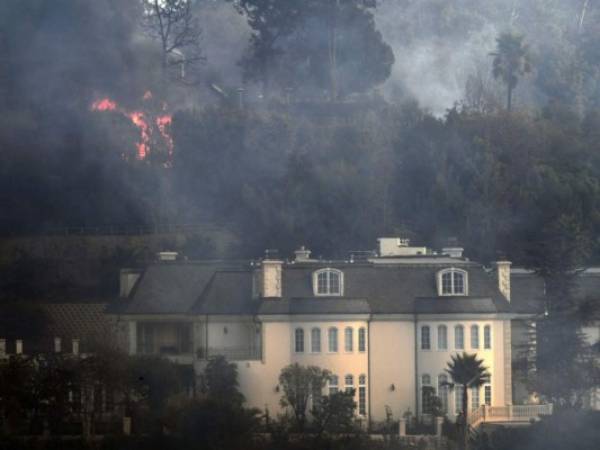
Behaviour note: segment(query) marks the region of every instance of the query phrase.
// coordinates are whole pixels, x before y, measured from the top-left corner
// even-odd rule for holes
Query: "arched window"
[[[320,328],[313,328],[311,331],[311,352],[314,353],[320,353],[321,351],[321,332]]]
[[[365,352],[366,350],[366,330],[364,327],[360,327],[358,331],[358,351],[361,352]]]
[[[421,378],[422,403],[423,413],[428,414],[432,413],[433,407],[433,399],[435,395],[435,389],[431,385],[431,378],[429,374],[423,374]]]
[[[421,349],[424,350],[430,350],[431,348],[430,331],[430,327],[426,325],[421,327]]]
[[[360,415],[366,415],[366,376],[363,374],[359,376],[358,400],[358,411]]]
[[[317,271],[313,273],[313,290],[315,296],[339,296],[343,295],[343,272],[336,269],[326,268]]]
[[[353,330],[351,327],[347,327],[344,331],[344,346],[345,352],[352,352],[353,350]]]
[[[349,374],[345,376],[345,391],[347,392],[351,392],[354,388],[354,382],[353,375]]]
[[[478,325],[472,325],[470,330],[471,336],[470,335],[471,341],[471,348],[474,349],[478,349],[479,347],[479,329]]]
[[[455,349],[459,349],[460,350],[464,349],[464,327],[461,325],[456,325],[455,328]]]
[[[449,268],[451,269],[445,269],[437,273],[438,293],[441,296],[448,296],[467,295],[468,289],[468,276],[467,272],[461,269]]]
[[[447,413],[448,411],[448,392],[449,388],[447,384],[448,378],[446,374],[440,374],[438,377],[438,393],[440,399],[442,412]]]
[[[447,326],[445,325],[439,325],[437,329],[437,333],[438,350],[446,350],[447,348]]]
[[[335,375],[331,375],[329,379],[329,396],[338,392],[338,377]]]
[[[484,349],[491,349],[491,329],[490,325],[485,325],[484,328]]]
[[[295,352],[298,353],[303,353],[304,351],[304,330],[301,328],[297,328],[295,331]]]
[[[334,353],[334,352],[338,352],[338,332],[337,328],[333,327],[328,329],[328,351]]]

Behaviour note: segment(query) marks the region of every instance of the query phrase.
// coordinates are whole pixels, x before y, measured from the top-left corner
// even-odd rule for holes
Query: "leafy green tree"
[[[512,107],[513,90],[518,86],[519,77],[531,72],[531,67],[528,48],[523,41],[525,36],[509,33],[503,33],[496,39],[497,45],[496,51],[490,54],[494,57],[492,72],[494,77],[501,80],[505,85],[507,89],[507,109],[510,113]]]
[[[129,360],[128,371],[129,401],[134,409],[139,423],[148,418],[152,430],[162,431],[162,425],[167,414],[167,406],[169,399],[182,392],[185,381],[175,364],[163,358],[152,356],[137,356]]]
[[[293,88],[301,94],[317,96],[324,90],[328,92],[330,99],[335,100],[348,94],[364,92],[389,78],[394,59],[392,50],[375,27],[373,12],[376,3],[353,0],[312,0],[300,3],[288,1],[260,0],[234,0],[234,6],[247,17],[253,32],[250,42],[250,51],[242,63],[248,78],[255,79],[259,76],[265,86],[274,81],[283,89]]]
[[[244,396],[239,390],[237,366],[233,363],[228,362],[225,357],[220,355],[210,359],[204,371],[204,382],[206,386],[206,394],[210,398],[234,405],[241,406],[244,401]]]
[[[181,436],[184,443],[184,448],[195,449],[234,449],[251,448],[251,444],[260,425],[259,410],[243,408],[241,406],[215,398],[207,398],[200,400],[194,400],[186,405],[174,414],[175,418],[174,430]]]
[[[586,265],[593,247],[590,233],[577,217],[564,213],[543,228],[539,239],[530,250],[532,266],[545,281],[544,310],[537,319],[535,330],[531,333],[530,360],[534,361],[533,366],[528,368],[530,388],[558,408],[582,408],[589,390],[600,385],[600,367],[594,354],[593,348],[587,343],[581,331],[588,318],[598,316],[598,306],[590,303],[576,292],[582,270]]]
[[[349,391],[342,391],[322,397],[318,405],[312,407],[311,413],[316,434],[320,436],[324,433],[348,433],[356,430],[356,418],[355,414],[356,404],[354,400],[355,390]]]
[[[29,412],[37,410],[39,399],[36,398],[35,367],[33,359],[19,355],[13,355],[8,360],[0,361],[0,411],[2,423],[2,431],[5,435],[22,430],[26,425],[25,419]]]
[[[282,368],[279,378],[279,383],[283,390],[283,395],[280,402],[282,406],[291,408],[295,419],[296,425],[300,431],[304,430],[309,399],[316,392],[321,392],[330,376],[330,372],[315,366],[302,366],[297,363],[295,363]]]

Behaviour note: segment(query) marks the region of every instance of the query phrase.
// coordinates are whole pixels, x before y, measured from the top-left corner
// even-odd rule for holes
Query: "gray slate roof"
[[[128,314],[228,314],[233,315],[272,314],[295,314],[436,313],[494,313],[511,311],[510,305],[497,289],[495,280],[481,265],[467,261],[442,259],[439,263],[432,263],[432,258],[422,262],[416,257],[411,263],[386,264],[335,262],[289,263],[284,264],[282,283],[283,294],[281,299],[253,299],[253,267],[250,263],[240,264],[179,262],[159,263],[149,267],[137,283],[128,300],[122,300],[108,312]],[[469,272],[469,297],[437,297],[436,273],[446,267],[461,267]],[[344,297],[314,297],[312,290],[312,275],[315,270],[326,267],[337,268],[344,272]]]
[[[511,308],[515,313],[538,314],[544,313],[545,308],[545,284],[542,278],[533,272],[517,269],[511,273]],[[595,302],[600,302],[600,270],[593,268],[582,272],[576,277],[576,283],[572,292],[575,298]]]
[[[261,304],[258,313],[263,315],[286,314],[367,314],[371,311],[367,300],[363,299],[339,298],[306,298],[276,299],[264,300]]]

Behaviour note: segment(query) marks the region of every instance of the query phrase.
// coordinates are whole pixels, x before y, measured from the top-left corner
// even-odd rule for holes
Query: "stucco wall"
[[[267,407],[271,415],[281,412],[280,400],[283,394],[281,390],[277,392],[278,380],[281,369],[290,364],[296,362],[305,366],[314,365],[330,371],[339,377],[339,388],[344,389],[344,376],[351,373],[354,378],[354,387],[358,388],[358,377],[362,374],[368,376],[368,352],[358,352],[358,328],[367,326],[366,321],[326,321],[320,320],[310,321],[304,320],[287,322],[263,322],[262,327],[263,348],[262,361],[243,361],[237,363],[239,374],[240,388],[246,397],[247,405],[263,409]],[[329,353],[327,345],[327,330],[331,327],[338,327],[338,353]],[[321,353],[311,353],[310,340],[310,330],[316,327],[321,328]],[[296,328],[303,328],[305,332],[305,353],[296,353],[294,347],[294,334]],[[344,331],[345,327],[353,327],[354,344],[352,352],[344,352]],[[367,346],[369,338],[367,334]]]
[[[419,320],[418,325],[418,371],[419,389],[421,384],[422,374],[428,374],[431,378],[431,386],[438,392],[438,376],[444,373],[451,356],[464,351],[470,354],[476,353],[478,358],[483,359],[484,363],[491,375],[492,397],[492,405],[504,405],[505,395],[505,382],[504,321],[496,320]],[[447,326],[447,349],[438,349],[438,324]],[[421,335],[423,326],[429,326],[430,332],[431,350],[421,350]],[[462,325],[464,330],[464,349],[456,349],[455,344],[455,325]],[[472,348],[471,343],[471,325],[479,325],[479,348]],[[484,349],[484,328],[488,324],[491,328],[491,349]],[[454,416],[456,406],[454,401],[455,396],[452,391],[449,396],[448,409],[449,418]],[[480,394],[480,404],[484,403],[484,391],[481,387]],[[422,406],[419,401],[419,412],[422,412]]]
[[[369,329],[370,342],[369,349],[370,353],[371,377],[370,384],[371,416],[372,420],[379,421],[386,420],[386,405],[390,408],[395,419],[399,419],[408,408],[415,413],[415,394],[414,321],[371,321]]]

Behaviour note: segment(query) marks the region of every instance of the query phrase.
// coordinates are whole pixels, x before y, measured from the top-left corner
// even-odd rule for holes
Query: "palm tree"
[[[468,408],[468,388],[473,387],[478,388],[489,381],[490,375],[483,363],[483,359],[477,359],[477,354],[468,354],[465,352],[458,354],[451,356],[451,360],[447,365],[446,371],[452,379],[452,383],[449,383],[450,388],[463,389],[462,402],[462,413],[464,422],[463,437],[466,444]]]
[[[516,87],[518,83],[519,77],[531,72],[531,67],[528,48],[523,41],[525,36],[511,33],[502,33],[496,40],[497,44],[496,51],[489,55],[494,56],[492,73],[495,79],[501,79],[507,88],[507,109],[510,113],[512,106],[512,99],[513,91]]]

